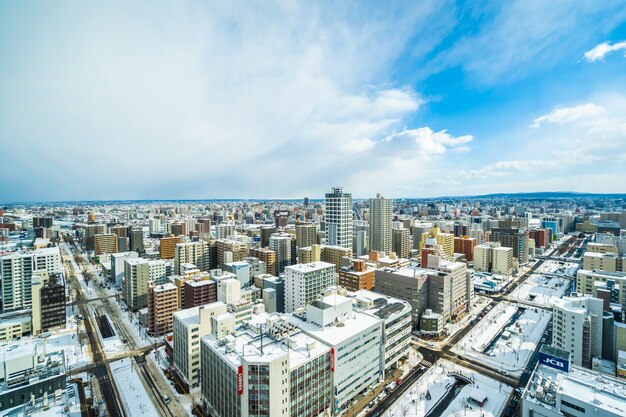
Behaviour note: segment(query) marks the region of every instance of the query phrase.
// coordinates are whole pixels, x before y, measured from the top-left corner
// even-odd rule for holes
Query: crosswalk
[[[424,360],[422,360],[419,364],[428,368],[432,366],[433,364],[431,362]]]

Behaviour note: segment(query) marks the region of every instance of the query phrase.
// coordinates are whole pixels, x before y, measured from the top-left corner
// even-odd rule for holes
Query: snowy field
[[[579,263],[571,262],[565,262],[564,261],[562,265],[559,261],[551,260],[547,260],[535,271],[538,273],[551,274],[564,276],[572,278],[576,276],[576,272],[580,267]]]
[[[523,307],[513,303],[501,302],[495,307],[454,347],[453,351],[461,355],[474,358],[485,365],[501,372],[520,377],[536,349],[551,318],[551,313],[539,308]]]
[[[122,397],[123,403],[128,415],[133,417],[140,416],[152,417],[160,415],[149,396],[137,373],[138,372],[131,363],[133,362],[131,359],[127,358],[111,363],[110,365],[114,380]]]
[[[498,417],[504,409],[512,388],[506,385],[468,369],[448,361],[440,360],[421,377],[381,415],[385,417],[422,417],[430,415],[439,417]],[[485,395],[486,399],[482,406],[470,397],[479,397]]]
[[[511,299],[531,302],[539,305],[548,307],[552,305],[551,298],[562,298],[565,293],[571,284],[571,280],[566,278],[548,277],[541,275],[533,274],[524,282],[513,291],[509,296]]]

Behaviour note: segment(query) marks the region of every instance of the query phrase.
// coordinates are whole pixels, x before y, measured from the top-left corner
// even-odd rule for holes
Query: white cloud
[[[416,129],[407,129],[403,131],[395,133],[384,138],[383,142],[393,142],[410,140],[414,142],[418,153],[427,155],[442,154],[450,150],[468,151],[468,146],[460,146],[470,142],[474,139],[472,135],[466,135],[455,137],[449,134],[444,130],[436,132],[429,127],[421,127]]]
[[[603,59],[607,54],[615,51],[624,50],[626,51],[626,41],[621,41],[613,44],[606,42],[599,44],[590,50],[584,53],[584,57],[588,62],[592,62]]]
[[[603,107],[592,103],[588,103],[570,107],[556,108],[550,113],[540,116],[534,119],[530,127],[537,128],[546,122],[555,123],[563,123],[570,122],[586,118],[589,118],[601,115],[606,111]]]

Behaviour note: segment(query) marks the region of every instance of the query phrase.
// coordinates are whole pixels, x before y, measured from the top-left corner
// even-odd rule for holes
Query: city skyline
[[[515,191],[626,192],[626,134],[625,9],[623,1],[611,5],[528,2],[471,6],[444,2],[413,4],[396,3],[385,9],[353,3],[278,3],[271,7],[242,4],[165,4],[145,11],[140,5],[89,5],[64,1],[27,10],[24,4],[6,3],[0,6],[0,130],[1,175],[4,181],[2,201],[132,200],[136,199],[293,198],[320,196],[337,183],[363,199],[378,192],[393,198],[479,195]]]

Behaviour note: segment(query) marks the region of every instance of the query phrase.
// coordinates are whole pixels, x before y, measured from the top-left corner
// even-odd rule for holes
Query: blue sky
[[[317,198],[333,186],[341,185],[360,198],[380,193],[392,197],[420,197],[508,192],[555,191],[626,192],[626,2],[523,1],[501,2],[281,2],[272,3],[226,2],[109,2],[95,5],[82,2],[0,2],[0,201],[96,199],[241,198]]]

